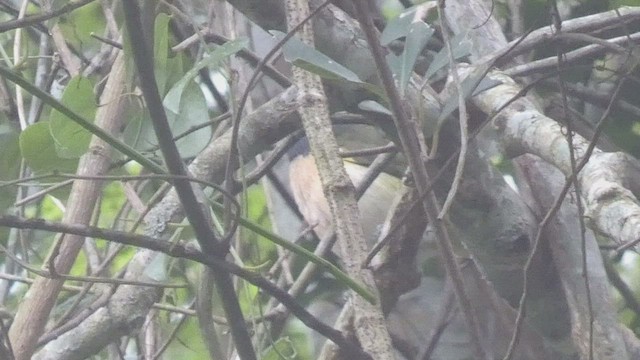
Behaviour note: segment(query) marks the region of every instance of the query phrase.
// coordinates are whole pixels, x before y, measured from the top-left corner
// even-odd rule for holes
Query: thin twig
[[[34,229],[73,234],[86,237],[93,237],[124,244],[161,252],[173,257],[188,259],[209,266],[218,272],[223,272],[235,275],[260,288],[279,301],[306,325],[350,352],[357,355],[363,355],[361,349],[343,336],[340,332],[323,323],[312,315],[293,298],[284,291],[263,277],[253,271],[247,270],[217,257],[212,254],[207,254],[191,246],[173,243],[148,236],[87,226],[57,223],[39,219],[27,219],[14,216],[0,216],[0,226],[8,227]]]
[[[392,153],[398,151],[397,146],[393,143],[382,146],[357,150],[350,150],[340,151],[339,154],[342,157],[359,157],[377,155],[387,153]]]
[[[24,17],[20,17],[16,19],[0,23],[0,33],[19,28],[35,25],[55,17],[65,14],[94,1],[95,0],[80,0],[78,1],[70,1],[58,9],[47,12],[41,14],[37,14]]]
[[[133,58],[137,69],[141,87],[152,121],[155,133],[168,169],[170,173],[186,177],[187,173],[176,144],[173,140],[170,128],[158,90],[153,69],[153,58],[146,39],[140,30],[142,26],[140,16],[140,11],[136,2],[132,1],[122,2],[127,32],[132,43],[137,45],[132,47]],[[196,238],[203,250],[224,259],[227,253],[227,245],[219,240],[213,229],[208,212],[204,211],[203,204],[198,199],[191,184],[188,180],[174,180],[174,186],[186,215],[194,230]],[[213,276],[216,282],[216,288],[220,297],[223,309],[229,321],[231,333],[241,360],[253,360],[257,358],[253,347],[251,338],[245,325],[244,317],[231,278],[228,273],[220,272],[214,272]],[[224,202],[230,204],[229,200]]]
[[[518,309],[518,313],[514,327],[514,331],[506,354],[504,360],[509,360],[512,356],[519,338],[525,314],[525,302],[528,295],[528,275],[533,262],[533,258],[539,249],[541,236],[545,226],[556,214],[575,180],[578,176],[579,172],[584,168],[596,147],[597,140],[604,130],[607,120],[624,82],[624,76],[618,83],[612,95],[608,106],[597,125],[589,144],[582,158],[565,182],[564,186],[554,203],[538,226],[538,230],[535,237],[532,250],[525,264],[523,271],[525,275],[523,283],[523,292],[520,299]]]
[[[582,259],[582,267],[589,321],[588,336],[589,351],[588,360],[592,360],[594,355],[593,349],[594,343],[593,330],[594,332],[594,322],[593,307],[587,260],[586,237],[586,229],[584,217],[584,210],[582,202],[580,181],[575,177],[572,182],[573,186],[573,192],[577,209],[580,228],[580,232]],[[566,139],[569,150],[570,163],[572,172],[576,172],[576,154],[573,145],[573,126],[572,119],[569,113],[569,106],[567,92],[562,74],[562,70],[564,66],[564,54],[559,44],[557,47],[557,67],[559,75],[559,82],[565,122],[567,129]],[[553,22],[555,31],[554,35],[558,35],[562,34],[562,20],[557,5],[557,1],[550,1],[551,9],[551,15],[554,20]]]
[[[185,288],[189,286],[185,284],[176,284],[156,282],[146,281],[138,281],[121,279],[87,276],[77,276],[55,273],[54,277],[50,271],[40,270],[26,263],[7,250],[4,246],[0,244],[0,251],[10,258],[20,266],[30,272],[42,277],[59,279],[83,282],[102,283],[124,285],[129,285],[149,287],[172,288]]]
[[[359,22],[365,34],[388,98],[394,115],[394,121],[404,152],[408,159],[411,171],[421,197],[424,197],[423,203],[428,219],[436,231],[436,237],[449,275],[452,279],[457,299],[464,314],[468,324],[472,342],[478,358],[487,359],[486,353],[481,342],[480,329],[477,317],[466,292],[461,270],[457,262],[449,234],[442,220],[438,219],[439,211],[437,201],[433,192],[425,192],[426,187],[430,184],[429,176],[420,154],[420,146],[417,134],[411,130],[415,128],[411,123],[395,85],[392,73],[385,59],[384,53],[379,41],[376,29],[370,16],[369,2],[365,0],[354,0]]]
[[[326,0],[323,4],[313,11],[304,19],[300,23],[295,25],[272,49],[259,63],[253,73],[248,82],[247,87],[243,93],[235,113],[232,120],[231,140],[225,172],[225,185],[230,192],[232,189],[233,172],[237,164],[239,155],[238,152],[238,139],[243,111],[248,99],[251,90],[257,83],[258,78],[266,64],[297,31],[301,28],[326,6],[330,4],[332,0]]]
[[[443,24],[441,33],[446,47],[451,71],[452,79],[457,91],[459,116],[460,136],[460,144],[459,155],[454,177],[452,181],[450,189],[439,213],[438,218],[442,220],[452,204],[458,191],[458,187],[462,181],[467,152],[468,142],[468,116],[465,99],[460,78],[456,68],[456,63],[454,58],[452,46],[447,28]],[[443,23],[445,21],[444,10],[443,12],[444,1],[437,1],[437,6],[439,17]],[[486,21],[490,18],[489,14]]]

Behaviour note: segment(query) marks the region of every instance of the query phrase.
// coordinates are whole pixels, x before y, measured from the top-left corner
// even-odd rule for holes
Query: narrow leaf
[[[165,89],[169,75],[167,65],[169,54],[169,26],[170,16],[164,13],[159,13],[155,20],[154,27],[154,73],[156,78],[156,82],[158,87],[158,91],[161,95],[165,95]]]
[[[332,59],[314,48],[309,46],[298,39],[294,37],[286,42],[282,49],[286,60],[297,66],[320,76],[326,79],[331,79],[335,80],[340,79],[355,83],[362,83],[361,79],[352,71]],[[271,31],[278,40],[284,38],[285,34],[277,31]]]
[[[414,67],[418,57],[434,32],[432,28],[422,21],[418,21],[411,24],[405,43],[405,46],[399,61],[398,68],[396,68],[394,72],[401,94],[405,91],[410,78],[413,72]]]
[[[307,45],[295,38],[291,38],[283,47],[283,51],[286,60],[290,62],[294,65],[313,73],[325,79],[330,80],[346,81],[354,85],[367,91],[373,95],[381,99],[386,99],[386,95],[383,89],[379,86],[362,81],[355,73],[314,48]],[[284,38],[284,33],[276,31],[270,31],[278,39]]]
[[[458,59],[470,55],[471,45],[472,45],[466,33],[460,33],[451,39],[452,49],[454,59]],[[449,60],[448,51],[445,46],[440,52],[438,52],[430,64],[425,74],[424,78],[429,79],[442,68],[449,64]]]
[[[418,8],[414,6],[401,13],[399,16],[389,21],[387,25],[384,29],[381,35],[380,40],[382,45],[385,46],[397,39],[404,37],[408,34],[416,12]]]
[[[381,104],[375,101],[371,100],[367,100],[363,101],[358,104],[358,108],[364,111],[368,111],[383,114],[389,116],[393,116],[393,113],[387,108]]]

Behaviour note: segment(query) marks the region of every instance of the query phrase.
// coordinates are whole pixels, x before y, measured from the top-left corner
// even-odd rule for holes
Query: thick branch
[[[589,339],[590,324],[593,320],[594,359],[630,359],[626,352],[624,339],[620,331],[620,325],[616,318],[616,310],[609,294],[609,284],[595,237],[591,231],[586,234],[587,262],[589,269],[589,289],[585,288],[584,274],[581,270],[582,264],[581,242],[577,208],[573,202],[565,201],[556,216],[567,221],[550,222],[545,229],[544,235],[549,241],[556,266],[558,270],[572,319],[572,337],[583,358],[587,358],[590,352]],[[564,185],[565,179],[558,171],[538,158],[528,155],[519,163],[534,193],[539,195],[535,198],[543,211],[547,211]],[[591,297],[593,314],[588,303],[588,297]]]
[[[83,359],[86,353],[94,354],[110,343],[125,335],[113,329],[125,329],[130,333],[143,324],[132,320],[143,318],[157,298],[157,294],[154,289],[131,286],[120,286],[105,307],[112,318],[105,317],[101,311],[94,313],[84,322],[61,337],[50,342],[40,353],[43,357],[53,349],[65,349],[64,359],[78,358]],[[241,151],[248,156],[253,156],[300,126],[298,118],[293,115],[298,107],[297,98],[297,88],[292,87],[257,109],[243,120],[240,130],[240,140]],[[189,167],[189,172],[199,178],[220,182],[224,171],[225,163],[230,144],[231,132],[229,131],[214,141],[198,155]],[[184,215],[177,195],[173,189],[148,214],[145,219],[145,234],[154,238],[168,239],[170,235],[167,226],[168,222],[180,222]],[[153,260],[158,253],[151,250],[141,250],[134,257],[127,268],[126,279],[146,279],[144,270]],[[118,299],[129,299],[129,307],[117,306]]]
[[[469,297],[466,292],[462,274],[455,257],[451,240],[443,220],[439,215],[439,206],[434,192],[428,189],[431,181],[420,151],[426,147],[420,145],[420,138],[415,130],[416,126],[406,111],[405,105],[400,96],[388,64],[384,58],[383,51],[370,15],[369,3],[365,0],[356,0],[355,4],[361,26],[364,30],[389,102],[393,111],[393,117],[395,126],[412,174],[430,224],[434,227],[439,247],[448,273],[453,283],[458,303],[470,329],[471,340],[479,359],[486,359],[487,355],[481,342],[480,330],[477,315],[471,306]]]
[[[293,70],[294,81],[300,90],[299,98],[304,99],[304,105],[299,112],[318,170],[326,199],[330,210],[339,244],[342,250],[343,258],[348,274],[355,280],[367,285],[378,295],[371,270],[360,267],[367,255],[367,245],[365,240],[355,195],[355,190],[338,154],[338,146],[332,129],[327,99],[319,77],[295,66]],[[374,359],[393,359],[393,350],[380,305],[371,303],[356,295],[352,300],[354,304],[355,333],[364,350]],[[310,13],[307,0],[287,0],[287,19],[290,28],[304,20]],[[310,25],[306,24],[301,28],[300,36],[308,45],[313,46],[313,33]]]
[[[586,215],[595,230],[621,244],[631,242],[640,238],[640,203],[628,187],[640,172],[636,162],[624,153],[604,153],[596,148],[588,162],[579,174],[578,178],[585,202]],[[552,164],[566,176],[570,176],[572,172],[569,149],[562,126],[539,111],[533,102],[526,98],[521,98],[506,106],[495,118],[493,123],[512,157],[524,153],[535,154]],[[486,113],[493,114],[520,92],[521,87],[505,75],[496,71],[488,76],[503,83],[480,94],[473,98],[474,103]],[[576,134],[573,138],[573,145],[578,163],[582,160],[591,142]]]
[[[9,334],[16,359],[30,359],[35,349],[35,345],[43,331],[45,325],[63,282],[62,280],[37,277],[19,308]],[[123,55],[119,54],[114,64],[100,102],[105,105],[99,108],[96,118],[96,125],[102,128],[109,133],[114,133],[119,129],[122,118],[122,95],[124,88],[124,62]],[[84,180],[74,182],[68,202],[63,222],[67,223],[88,224],[101,189],[101,182]],[[110,154],[111,148],[102,140],[94,136],[90,144],[90,150],[80,160],[77,173],[84,176],[101,175],[107,171],[110,163]],[[55,262],[55,272],[66,273],[70,270],[84,241],[84,237],[68,235],[60,246]]]

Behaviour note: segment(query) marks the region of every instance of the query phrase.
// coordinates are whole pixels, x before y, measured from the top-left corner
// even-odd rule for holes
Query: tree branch
[[[153,56],[148,47],[148,42],[143,33],[139,10],[136,1],[126,1],[122,3],[129,36],[132,44],[133,56],[137,69],[143,94],[151,117],[154,130],[166,164],[171,174],[183,176],[187,175],[181,156],[173,139],[172,134],[157,87],[154,72]],[[196,234],[198,242],[203,250],[222,259],[227,255],[226,245],[217,239],[211,220],[207,218],[208,207],[197,200],[194,189],[189,181],[176,179],[173,183],[185,213]],[[232,336],[241,359],[246,360],[257,359],[244,319],[231,278],[228,274],[215,272],[213,275],[223,308],[229,323]]]
[[[367,253],[367,247],[362,227],[353,185],[338,154],[338,147],[332,128],[327,100],[320,77],[297,67],[292,68],[294,81],[298,88],[301,101],[304,105],[299,111],[311,150],[315,160],[325,196],[328,204],[347,272],[352,278],[368,286],[378,296],[372,272],[361,267]],[[365,352],[372,358],[381,359],[393,359],[393,350],[380,305],[370,303],[358,295],[351,298],[354,304],[355,328],[356,335]],[[288,28],[292,28],[306,19],[310,15],[309,5],[306,0],[286,0]],[[298,34],[303,42],[310,46],[314,47],[313,32],[310,24],[304,24]]]
[[[207,254],[193,247],[162,240],[148,236],[135,234],[76,224],[62,224],[39,219],[26,219],[14,216],[0,216],[0,226],[27,229],[36,229],[103,239],[114,242],[160,252],[176,258],[182,258],[194,261],[210,267],[218,272],[235,275],[262,289],[282,303],[305,324],[345,349],[348,353],[360,356],[364,355],[359,347],[343,337],[340,332],[323,323],[308,312],[283,290],[279,288],[268,280],[256,273],[228,262],[212,254]]]
[[[448,275],[451,277],[458,302],[468,324],[472,342],[476,352],[476,356],[481,359],[487,359],[487,354],[481,341],[480,330],[477,315],[472,307],[466,291],[461,271],[457,263],[451,240],[444,222],[439,216],[439,206],[434,192],[425,190],[431,184],[430,177],[422,158],[418,135],[415,131],[415,127],[408,115],[402,100],[398,92],[390,69],[384,57],[375,27],[369,15],[370,11],[367,0],[355,0],[356,10],[358,14],[360,24],[364,31],[382,81],[393,112],[393,118],[405,155],[408,159],[410,169],[430,224],[434,227],[440,251],[444,259]]]
[[[35,345],[44,330],[45,325],[63,282],[62,280],[37,277],[19,308],[9,333],[16,359],[30,359],[35,349]],[[121,116],[123,101],[122,94],[124,87],[124,57],[120,53],[115,62],[101,98],[101,103],[107,104],[99,108],[96,117],[96,125],[102,128],[106,134],[114,133],[119,129],[123,117]],[[63,222],[67,223],[88,224],[101,188],[101,181],[76,181],[73,185],[64,216]],[[91,150],[81,157],[77,173],[81,175],[100,175],[108,171],[110,160],[110,148],[106,142],[93,135],[90,145]],[[84,241],[83,236],[68,236],[60,247],[58,255],[55,259],[55,269],[51,269],[58,273],[67,273],[71,268]]]

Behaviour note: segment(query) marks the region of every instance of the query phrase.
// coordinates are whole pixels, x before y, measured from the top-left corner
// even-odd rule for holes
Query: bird
[[[289,184],[293,198],[306,223],[311,226],[320,238],[326,237],[332,229],[332,218],[328,203],[323,193],[322,186],[317,168],[313,157],[310,152],[308,139],[303,137],[289,149],[288,156],[290,161],[289,172]],[[376,242],[392,203],[403,187],[401,179],[382,171],[364,193],[358,202],[362,227],[367,244],[371,247]],[[349,159],[344,159],[345,169],[352,182],[356,185],[363,180],[368,168]]]

